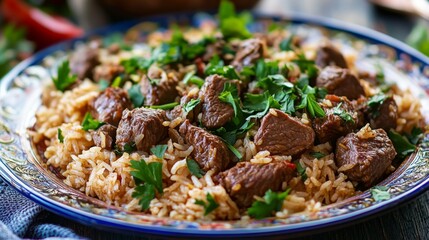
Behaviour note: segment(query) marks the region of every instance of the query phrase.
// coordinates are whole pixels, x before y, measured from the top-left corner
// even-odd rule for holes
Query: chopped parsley
[[[333,114],[338,116],[344,121],[347,123],[349,122],[351,123],[355,123],[354,119],[353,118],[349,113],[344,110],[340,108],[342,104],[342,102],[336,106],[333,111]]]
[[[277,193],[272,191],[271,189],[266,192],[263,198],[263,201],[257,201],[253,202],[252,206],[248,209],[248,212],[249,216],[253,217],[256,219],[261,219],[267,217],[273,216],[277,211],[281,210],[283,203],[284,200],[288,195],[290,191],[290,188],[289,188],[284,192]]]
[[[293,50],[292,46],[292,42],[294,35],[290,35],[289,37],[284,39],[280,42],[279,47],[282,51],[288,51]]]
[[[138,72],[139,70],[144,72],[145,74],[153,62],[153,61],[154,60],[140,57],[133,57],[133,58],[122,60],[120,64],[124,67],[126,73],[129,74],[134,74]]]
[[[326,156],[326,154],[319,152],[311,152],[310,155],[318,159],[320,159]]]
[[[120,87],[122,86],[124,82],[124,78],[120,77],[122,76],[117,76],[113,81],[111,85],[111,87]]]
[[[75,76],[70,74],[70,70],[69,61],[67,60],[63,62],[62,62],[58,68],[57,73],[57,77],[53,77],[52,79],[54,84],[57,89],[58,90],[63,92],[69,87],[76,82],[77,78],[76,74]]]
[[[183,82],[188,85],[189,84],[194,84],[198,86],[200,88],[202,87],[205,81],[199,77],[197,76],[195,76],[195,72],[193,71],[191,71],[186,74],[183,79]]]
[[[396,156],[400,159],[404,159],[407,156],[412,153],[416,150],[416,146],[409,142],[409,140],[405,137],[393,130],[388,131],[388,136],[392,142],[396,151],[398,155]]]
[[[195,176],[199,178],[203,177],[205,174],[205,173],[200,167],[197,162],[193,159],[186,159],[187,167],[190,173]]]
[[[132,152],[136,150],[137,149],[136,147],[136,143],[134,142],[129,142],[131,143],[126,143],[123,147],[124,151],[123,152],[131,153]]]
[[[247,30],[246,25],[248,23],[249,19],[248,15],[244,15],[238,16],[235,12],[234,6],[232,2],[226,0],[222,0],[220,5],[219,10],[220,29],[225,39],[238,38],[242,39],[251,37],[251,33]]]
[[[308,177],[306,173],[306,167],[301,165],[299,161],[295,161],[297,162],[295,163],[298,174],[301,176],[302,181],[305,181]]]
[[[240,79],[238,75],[235,70],[235,68],[229,65],[227,66],[216,66],[208,68],[208,69],[206,72],[207,75],[212,75],[217,74],[229,79],[233,80],[234,79]]]
[[[96,130],[100,127],[105,124],[104,122],[100,122],[100,121],[94,119],[88,111],[85,115],[81,125],[83,130],[87,131],[93,129],[91,130]]]
[[[163,193],[162,182],[162,163],[158,162],[152,162],[148,164],[142,159],[140,161],[132,160],[130,161],[132,170],[131,173],[136,183],[136,187],[132,195],[132,197],[139,199],[139,203],[142,207],[143,210],[148,210],[151,200],[155,197],[156,191],[159,193]]]
[[[317,103],[315,93],[316,95],[316,90],[308,85],[304,85],[304,87],[303,88],[298,90],[299,93],[301,97],[301,101],[299,105],[295,108],[300,109],[306,108],[306,109],[310,116],[314,118],[317,117],[325,117],[325,113],[322,107]]]
[[[153,147],[150,150],[151,153],[154,154],[157,158],[162,159],[163,159],[166,149],[167,151],[168,146],[166,145],[157,145]]]
[[[135,84],[128,90],[128,94],[130,99],[134,106],[135,108],[140,107],[143,105],[145,98],[142,93],[141,90],[141,88],[139,84]]]
[[[391,197],[390,193],[388,192],[389,188],[386,186],[376,186],[370,189],[371,195],[374,199],[374,200],[378,202],[378,201],[382,201],[389,200]]]
[[[198,99],[193,99],[191,100],[185,104],[184,103],[183,109],[186,114],[187,114],[193,110],[200,102],[202,100]]]
[[[172,109],[176,106],[180,104],[177,102],[173,102],[171,103],[170,103],[162,105],[155,105],[149,106],[149,108],[154,109],[168,110]]]
[[[367,103],[370,113],[372,117],[376,117],[380,114],[379,110],[384,101],[388,98],[387,95],[381,94],[377,94],[379,95],[375,95],[370,98]]]
[[[406,134],[406,136],[410,143],[415,145],[422,139],[423,135],[423,130],[421,128],[415,127],[414,127],[411,132],[410,134]]]
[[[62,133],[62,131],[59,127],[57,130],[57,137],[60,143],[63,143],[64,141],[64,137]]]
[[[203,206],[204,208],[204,216],[208,215],[210,213],[215,210],[215,209],[219,207],[219,205],[215,200],[213,196],[209,193],[207,193],[206,197],[206,201],[200,200],[195,200],[195,204],[198,205]]]
[[[226,144],[229,150],[240,160],[242,159],[242,156],[240,152],[231,144],[225,141]]]
[[[225,82],[223,91],[219,94],[218,98],[223,102],[228,103],[233,107],[235,116],[237,117],[240,113],[239,112],[239,101],[238,90],[236,85],[230,82]]]

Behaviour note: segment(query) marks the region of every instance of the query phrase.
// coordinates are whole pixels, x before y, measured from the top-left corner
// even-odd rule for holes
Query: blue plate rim
[[[188,236],[197,237],[237,237],[275,235],[284,233],[295,234],[310,230],[325,230],[329,227],[337,227],[370,217],[382,212],[393,208],[416,197],[429,189],[429,178],[423,180],[409,191],[402,194],[400,198],[394,198],[370,207],[357,211],[339,216],[296,224],[290,224],[281,226],[263,227],[255,229],[234,229],[217,231],[213,230],[189,229],[181,229],[172,227],[152,225],[140,225],[90,213],[70,207],[47,197],[38,192],[33,192],[32,188],[17,177],[7,168],[7,172],[3,172],[6,166],[1,160],[0,164],[4,165],[1,172],[9,176],[1,175],[5,181],[23,195],[52,212],[82,223],[89,223],[104,229],[113,228],[117,230],[127,230],[165,236],[179,236],[184,237]],[[278,20],[286,20],[298,24],[309,24],[323,27],[328,29],[347,33],[371,42],[390,46],[400,53],[406,53],[414,61],[420,62],[424,65],[429,65],[429,58],[411,47],[400,41],[377,31],[351,23],[345,23],[334,19],[297,13],[291,13],[283,15],[256,13],[254,17]],[[150,17],[118,23],[92,32],[84,36],[57,44],[41,51],[19,64],[3,77],[0,87],[0,97],[4,94],[13,79],[28,67],[37,63],[53,52],[64,49],[79,41],[85,40],[94,35],[104,35],[109,33],[120,32],[140,22],[147,21],[155,22],[167,19],[172,16],[186,16],[190,19],[195,13],[184,13],[180,14],[169,14]]]

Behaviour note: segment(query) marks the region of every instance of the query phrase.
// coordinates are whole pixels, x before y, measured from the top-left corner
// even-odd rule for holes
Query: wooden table
[[[383,31],[392,36],[403,41],[409,33],[414,23],[414,18],[390,13],[374,8],[371,4],[364,0],[339,0],[335,1],[331,0],[291,0],[287,1],[277,0],[263,0],[257,7],[257,9],[265,12],[276,13],[301,12],[335,18]],[[353,225],[343,226],[338,229],[329,229],[322,233],[312,233],[304,239],[345,239],[349,240],[358,239],[429,239],[429,191],[416,199],[387,213],[382,214],[369,219],[365,219],[358,223],[350,223]],[[79,235],[93,239],[125,239],[129,240],[138,239],[159,239],[159,237],[150,237],[135,234],[127,235],[89,228],[75,222],[49,214],[46,220],[72,228]]]

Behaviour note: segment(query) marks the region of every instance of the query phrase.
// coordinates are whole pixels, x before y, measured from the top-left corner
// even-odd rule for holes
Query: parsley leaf
[[[294,35],[290,35],[289,37],[284,39],[280,42],[279,47],[282,51],[288,51],[293,50],[292,46],[292,42]]]
[[[149,209],[150,204],[151,200],[155,198],[156,191],[154,185],[144,183],[144,184],[136,186],[133,193],[132,192],[132,197],[135,198],[139,199],[139,203],[142,207],[143,210],[145,210]]]
[[[139,84],[134,84],[128,91],[128,93],[129,97],[132,102],[135,108],[140,107],[143,105],[145,98],[142,93],[140,88],[141,88]]]
[[[371,194],[375,201],[382,201],[389,200],[391,197],[390,193],[388,192],[389,188],[386,186],[376,186],[370,189]]]
[[[301,165],[299,161],[296,161],[295,163],[298,174],[301,176],[302,181],[305,181],[308,177],[306,173],[306,167]]]
[[[57,89],[63,92],[70,86],[75,83],[77,79],[77,75],[70,75],[70,71],[69,62],[68,60],[63,62],[62,63],[58,68],[57,73],[57,78],[53,77],[52,79],[54,84]]]
[[[177,102],[173,102],[171,103],[170,103],[162,105],[155,105],[149,106],[149,108],[154,109],[158,109],[167,110],[172,109],[176,106],[180,104]]]
[[[412,153],[416,150],[416,146],[410,143],[406,137],[400,135],[400,134],[393,130],[391,130],[388,132],[388,136],[392,142],[398,155],[396,156],[400,159],[404,159],[407,156]]]
[[[123,148],[124,150],[124,152],[130,153],[136,150],[136,146],[135,142],[129,142],[131,143],[126,143]]]
[[[264,196],[264,201],[257,201],[253,202],[252,206],[248,209],[248,212],[249,216],[253,217],[256,219],[260,219],[271,216],[276,212],[282,209],[283,201],[286,198],[290,191],[289,187],[285,192],[277,193],[272,191],[271,189],[266,192]]]
[[[193,99],[191,100],[185,104],[184,103],[183,109],[186,114],[187,114],[191,111],[199,104],[201,100],[199,99]]]
[[[242,156],[240,152],[231,144],[225,141],[226,144],[230,151],[240,160],[242,159]]]
[[[305,84],[301,84],[302,88],[298,88],[299,95],[301,96],[301,100],[300,104],[295,108],[300,109],[306,108],[311,117],[315,118],[316,117],[325,117],[325,113],[322,107],[317,103],[315,95],[316,91],[315,88],[310,87],[307,83],[303,83]]]
[[[411,142],[409,143],[416,145],[420,140],[423,136],[423,130],[421,128],[415,127],[414,127],[411,132],[410,134],[406,134],[407,139]]]
[[[189,84],[194,84],[198,86],[200,88],[202,87],[205,81],[201,78],[197,76],[195,76],[195,72],[193,71],[191,71],[186,74],[183,79],[183,82],[188,85]]]
[[[379,109],[380,107],[387,98],[387,96],[383,94],[373,95],[368,101],[367,104],[369,108],[370,113],[372,117],[376,117],[380,114]]]
[[[320,159],[326,156],[326,154],[319,152],[311,152],[310,155],[318,159]]]
[[[223,91],[219,94],[218,98],[223,102],[229,103],[232,107],[233,107],[235,116],[238,116],[239,112],[239,108],[238,99],[239,99],[237,86],[234,84],[229,82],[225,82]]]
[[[164,154],[168,147],[167,145],[157,145],[155,146],[150,149],[151,153],[155,155],[157,158],[162,159],[163,159]]]
[[[159,193],[163,193],[162,182],[162,163],[158,162],[152,162],[148,164],[144,161],[144,159],[139,160],[141,161],[132,160],[130,161],[131,165],[131,166],[134,170],[130,172],[133,177],[138,179],[146,184],[150,184],[154,186]]]
[[[205,216],[212,212],[213,211],[217,208],[219,207],[219,205],[215,200],[213,196],[209,193],[207,193],[206,198],[206,202],[202,200],[195,200],[195,204],[198,205],[203,206],[205,210],[204,213]]]
[[[354,119],[353,118],[349,113],[344,110],[340,108],[342,104],[342,102],[336,106],[333,111],[334,116],[335,115],[338,115],[341,119],[347,123],[348,122],[354,123]]]
[[[231,2],[226,0],[222,0],[221,5],[220,3],[219,11],[220,29],[224,37],[228,39],[231,38],[247,38],[251,37],[251,33],[247,30],[246,25],[247,23],[246,18],[242,18],[236,15],[234,6]]]
[[[205,173],[200,167],[196,161],[192,159],[186,159],[187,167],[191,174],[199,178],[204,177],[202,176],[206,174]]]
[[[234,79],[240,79],[238,75],[235,70],[235,68],[229,65],[227,66],[217,66],[209,68],[206,72],[207,75],[210,75],[217,74],[229,79],[233,80]]]
[[[57,130],[57,137],[60,143],[63,143],[64,141],[64,137],[62,133],[62,131],[59,127]]]
[[[106,123],[102,122],[101,122],[94,119],[88,111],[85,115],[81,125],[82,125],[82,129],[86,131],[91,130],[89,129],[96,130],[100,127]]]
[[[143,71],[145,74],[149,68],[153,63],[153,60],[140,57],[134,57],[126,60],[122,60],[120,63],[124,68],[126,73],[129,74],[134,74],[139,70]]]

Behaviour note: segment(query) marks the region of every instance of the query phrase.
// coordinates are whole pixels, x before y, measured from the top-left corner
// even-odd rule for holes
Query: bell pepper
[[[58,16],[52,16],[45,13],[38,9],[28,5],[19,0],[3,0],[0,6],[0,10],[6,21],[10,22],[18,26],[25,28],[27,33],[27,38],[32,41],[34,41],[38,49],[40,49],[61,41],[80,36],[85,32],[82,29],[74,25],[66,19]]]

